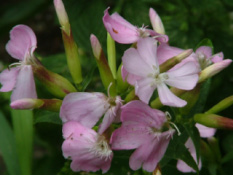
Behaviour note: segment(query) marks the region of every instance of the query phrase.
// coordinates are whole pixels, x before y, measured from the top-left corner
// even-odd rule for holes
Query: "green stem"
[[[21,172],[21,175],[31,175],[32,150],[33,138],[33,112],[30,110],[11,110],[12,119],[13,123],[13,127],[16,141],[17,151],[19,159]]]

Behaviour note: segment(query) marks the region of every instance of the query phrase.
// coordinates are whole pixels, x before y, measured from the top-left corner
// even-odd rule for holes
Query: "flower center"
[[[101,159],[105,159],[106,161],[111,158],[112,152],[112,151],[107,141],[104,136],[100,135],[99,135],[97,139],[97,141],[90,150],[93,154],[94,152],[94,155],[101,158]]]
[[[147,26],[144,26],[144,25],[140,28],[138,28],[139,36],[143,38],[150,36],[150,34],[146,29]]]
[[[201,52],[200,52],[198,53],[197,54],[197,58],[200,66],[202,70],[209,66],[211,63],[212,65],[212,62],[209,57],[208,59],[205,54]]]

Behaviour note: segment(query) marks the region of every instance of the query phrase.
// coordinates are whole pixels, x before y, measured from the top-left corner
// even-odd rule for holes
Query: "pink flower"
[[[72,160],[72,162],[70,166],[73,171],[90,171],[94,172],[99,170],[101,169],[103,173],[107,172],[110,168],[113,155],[112,151],[109,146],[107,141],[103,135],[99,135],[93,130],[83,126],[77,122],[73,121],[69,121],[63,125],[63,136],[65,140],[63,143],[62,148],[63,153],[64,157]]]
[[[158,89],[158,93],[162,104],[170,106],[181,107],[185,106],[187,102],[181,99],[176,96],[168,89],[167,85],[178,88],[179,89],[190,90],[195,87],[198,80],[199,67],[192,62],[188,62],[179,67],[174,70],[169,70],[168,72],[160,73],[158,60],[157,55],[157,43],[154,39],[150,38],[144,38],[139,40],[137,45],[137,49],[133,48],[128,49],[124,54],[122,58],[123,62],[124,69],[130,74],[137,76],[134,86],[135,86],[135,93],[143,102],[148,103],[153,93],[156,88]]]
[[[19,62],[11,65],[9,69],[5,69],[0,75],[0,82],[2,86],[0,90],[2,92],[7,92],[13,90],[12,97],[11,95],[11,100],[12,102],[18,99],[25,98],[37,98],[36,90],[35,85],[32,68],[30,64],[34,63],[33,62],[34,57],[33,53],[35,49],[37,44],[36,37],[34,33],[28,26],[22,25],[17,25],[11,30],[10,35],[10,41],[7,43],[6,48],[7,52],[14,58],[19,60]],[[12,66],[17,66],[15,67],[11,67]]]
[[[108,12],[109,8],[107,8],[104,13],[103,22],[106,29],[111,36],[116,42],[124,44],[128,44],[137,42],[140,38],[142,38],[152,36],[156,36],[156,39],[160,41],[161,42],[166,42],[169,40],[168,39],[167,35],[163,35],[155,32],[155,31],[147,29],[144,27],[138,28],[135,26],[131,24],[123,18],[117,13],[115,13],[110,16]]]
[[[214,136],[216,129],[207,127],[203,125],[197,123],[195,126],[196,126],[202,138],[206,138]],[[201,159],[197,162],[197,157],[195,147],[190,137],[186,142],[185,145],[188,149],[189,151],[196,163],[198,163],[198,167],[200,170],[202,166]],[[182,172],[186,173],[189,172],[196,172],[193,168],[189,167],[184,161],[180,160],[178,160],[177,165],[177,169]]]
[[[142,166],[144,170],[150,172],[154,171],[158,163],[163,156],[166,150],[170,140],[175,131],[168,124],[166,116],[163,112],[155,109],[151,109],[148,105],[140,101],[132,101],[122,107],[121,119],[122,121],[122,126],[113,132],[110,142],[113,150],[125,150],[136,149],[130,158],[129,164],[132,170],[137,170]]]
[[[120,108],[122,104],[120,97],[117,96],[116,98],[110,97],[109,98],[104,95],[106,94],[95,92],[96,93],[77,92],[75,93],[71,93],[66,96],[63,101],[60,111],[60,116],[63,122],[72,121],[76,121],[86,127],[91,128],[98,122],[100,118],[104,115],[104,117],[102,123],[99,127],[99,133],[101,134],[109,127],[112,122],[119,122],[119,118]]]
[[[201,69],[203,69],[214,63],[220,62],[224,60],[223,59],[224,56],[222,52],[212,55],[212,48],[208,46],[202,46],[198,48],[195,53],[196,54],[196,58],[200,65]]]
[[[156,31],[157,33],[164,34],[165,34],[165,30],[162,22],[159,16],[153,8],[150,8],[149,13],[150,20],[153,28],[155,32]]]

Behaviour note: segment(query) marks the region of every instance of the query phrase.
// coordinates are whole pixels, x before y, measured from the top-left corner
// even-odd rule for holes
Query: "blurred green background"
[[[170,39],[170,45],[186,49],[195,47],[203,38],[209,38],[213,43],[215,53],[222,51],[225,58],[233,58],[233,0],[131,0],[63,0],[69,17],[74,37],[78,45],[80,53],[82,57],[82,64],[84,68],[84,76],[88,76],[89,71],[93,69],[95,62],[92,55],[90,42],[89,38],[91,33],[95,34],[99,39],[104,49],[106,50],[106,31],[102,22],[103,13],[106,8],[110,7],[110,14],[116,11],[119,13],[132,24],[141,27],[143,23],[151,28],[148,14],[150,7],[154,8],[160,16]],[[0,70],[14,61],[5,50],[5,45],[9,39],[9,32],[12,27],[18,24],[25,24],[31,27],[36,34],[38,41],[36,52],[39,57],[43,58],[42,61],[46,67],[69,78],[70,78],[66,64],[63,45],[60,31],[52,0],[9,0],[0,2]],[[61,149],[62,140],[61,125],[44,122],[36,122],[35,127],[35,132],[33,160],[33,175],[52,175],[60,172],[61,175],[66,171],[66,167],[63,167],[65,161],[62,156]],[[225,70],[213,78],[211,87],[205,109],[208,109],[222,99],[233,94],[233,64]],[[216,136],[219,140],[221,148],[221,152],[223,156],[233,152],[233,133],[228,131],[218,131]],[[0,102],[1,110],[10,122],[9,101],[9,94],[0,93]],[[230,174],[233,170],[233,156],[230,156],[230,160],[225,163],[220,163],[224,167],[223,174]],[[118,64],[124,51],[130,45],[124,45],[116,44],[117,52]],[[226,117],[233,118],[233,109],[232,107],[220,113]],[[6,168],[0,155],[0,174],[6,175]],[[165,171],[180,174],[175,168],[171,166]],[[42,89],[38,93],[40,97],[49,96]],[[98,71],[94,69],[94,82],[98,81]],[[46,115],[35,110],[35,122],[37,116]],[[90,85],[98,89],[100,85],[93,83]]]

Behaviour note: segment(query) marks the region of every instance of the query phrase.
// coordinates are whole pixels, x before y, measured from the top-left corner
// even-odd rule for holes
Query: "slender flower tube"
[[[65,140],[63,143],[62,148],[63,154],[65,158],[73,160],[72,161],[70,166],[73,171],[90,171],[94,172],[99,170],[101,169],[103,173],[106,173],[109,169],[110,168],[113,155],[113,153],[106,139],[103,135],[100,135],[93,130],[81,125],[80,123],[73,121],[69,121],[63,125],[63,136]]]
[[[78,50],[77,44],[76,44],[72,35],[72,33],[68,17],[63,3],[62,0],[54,0],[54,4],[55,8],[61,27],[63,40],[66,54],[67,60],[68,65],[70,72],[75,84],[78,84],[82,82],[82,73],[80,59],[79,55]]]
[[[144,170],[149,172],[153,172],[157,166],[158,162],[161,160],[166,150],[170,140],[174,134],[175,130],[171,128],[165,114],[161,111],[155,109],[151,109],[148,105],[140,101],[132,101],[122,107],[121,119],[122,123],[121,127],[114,131],[111,138],[110,142],[113,150],[127,150],[136,149],[130,158],[129,163],[131,169],[136,170],[142,166]]]
[[[56,99],[38,99],[24,98],[15,101],[10,104],[11,108],[16,109],[42,109],[50,111],[58,112],[60,111],[61,103],[62,105],[62,100]]]
[[[116,42],[124,44],[129,44],[137,42],[140,38],[143,38],[151,36],[155,36],[158,41],[161,42],[166,42],[169,40],[168,39],[167,35],[163,35],[155,32],[155,31],[147,29],[144,27],[138,28],[127,21],[117,13],[115,13],[110,16],[108,12],[109,8],[107,8],[104,13],[103,22],[106,29],[111,36]]]
[[[101,134],[109,127],[112,122],[119,122],[120,107],[122,106],[122,102],[120,98],[118,96],[114,98],[112,97],[106,97],[105,94],[96,92],[94,93],[79,92],[75,93],[71,93],[66,96],[63,101],[60,112],[60,116],[63,122],[74,121],[76,121],[86,127],[91,128],[98,122],[100,118],[104,115],[103,121],[99,127],[99,133]]]
[[[0,82],[2,85],[0,91],[3,92],[13,91],[11,98],[12,102],[19,99],[24,98],[37,98],[36,89],[33,74],[32,67],[31,65],[35,63],[35,58],[33,54],[36,47],[37,43],[36,37],[32,29],[25,25],[16,25],[10,32],[10,39],[6,46],[7,52],[14,58],[19,60],[19,62],[11,64],[8,69],[3,70],[0,75]]]
[[[137,49],[133,48],[128,49],[124,54],[122,58],[123,62],[124,69],[129,73],[138,77],[134,84],[135,88],[135,93],[143,102],[148,103],[155,89],[157,88],[160,100],[165,105],[178,107],[182,107],[186,105],[186,101],[183,100],[174,95],[168,88],[167,85],[178,88],[178,89],[189,90],[193,89],[196,85],[198,79],[199,67],[192,62],[188,62],[179,67],[174,70],[170,70],[161,74],[157,57],[157,43],[154,39],[150,38],[139,39],[137,46]]]

